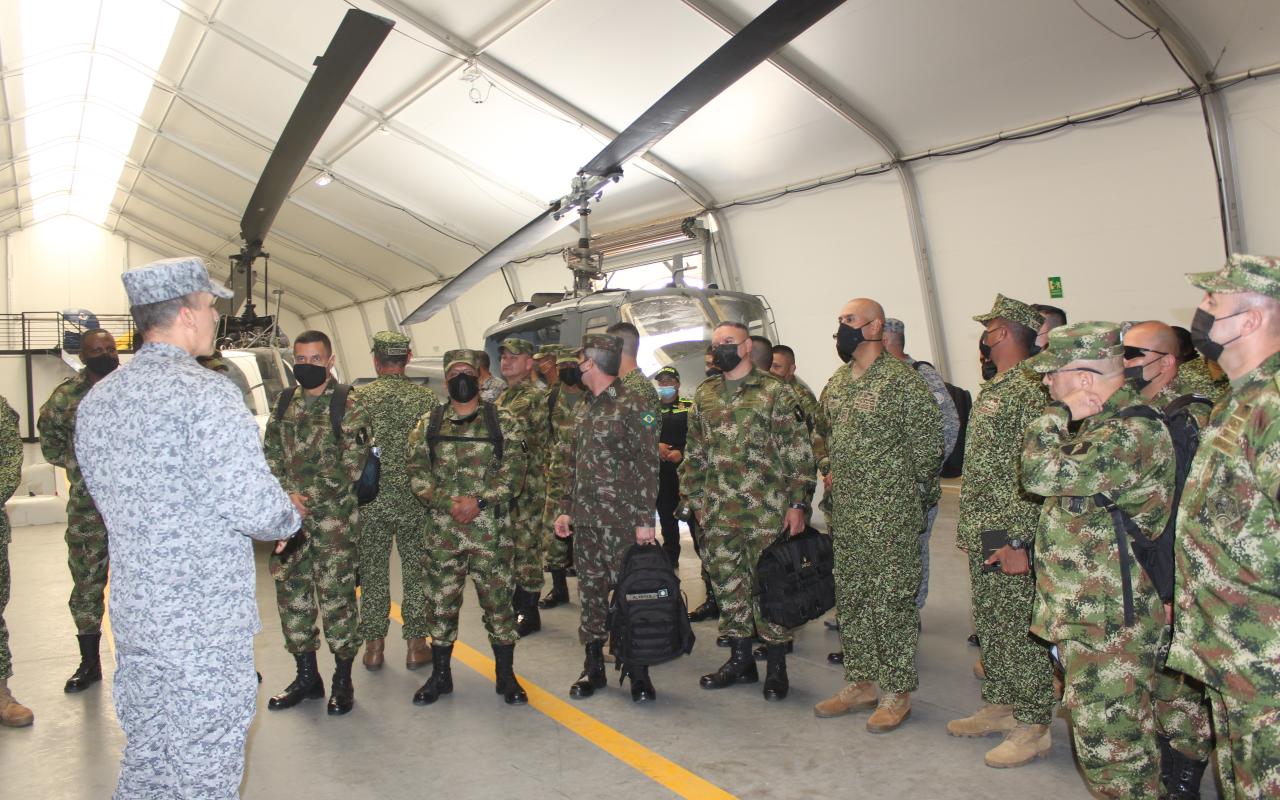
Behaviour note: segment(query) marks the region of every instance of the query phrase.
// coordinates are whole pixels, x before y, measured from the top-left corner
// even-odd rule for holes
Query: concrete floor
[[[264,677],[257,717],[251,729],[243,794],[247,798],[370,799],[430,795],[447,798],[559,798],[708,796],[676,774],[666,787],[639,770],[662,770],[658,755],[738,798],[800,798],[841,796],[964,798],[1089,797],[1073,762],[1066,723],[1055,718],[1051,755],[1024,768],[1002,771],[985,768],[981,757],[998,739],[952,739],[944,724],[980,707],[979,685],[970,672],[979,651],[965,643],[970,630],[967,579],[963,554],[954,548],[956,493],[947,490],[932,541],[932,584],[920,647],[921,690],[913,696],[913,714],[900,730],[883,736],[865,732],[866,713],[826,721],[814,718],[811,706],[840,688],[842,672],[825,661],[839,639],[816,622],[799,631],[789,664],[792,692],[786,702],[765,704],[758,684],[711,692],[700,690],[697,677],[718,667],[727,653],[714,645],[715,623],[695,624],[698,643],[692,656],[652,669],[659,696],[655,704],[635,707],[610,668],[611,687],[587,701],[568,701],[566,688],[578,676],[582,655],[576,639],[577,603],[543,613],[543,630],[518,645],[515,664],[526,686],[534,684],[646,748],[634,759],[639,769],[611,755],[533,707],[508,708],[493,691],[491,679],[454,660],[455,692],[427,709],[411,705],[411,696],[429,673],[405,671],[398,625],[393,621],[386,668],[375,674],[356,666],[356,709],[344,718],[327,718],[322,700],[281,712],[267,712],[266,699],[292,679],[293,661],[283,648],[271,581],[264,567],[259,571],[259,603],[264,630],[256,641],[257,664]],[[6,613],[15,660],[14,693],[37,713],[33,728],[0,731],[0,797],[50,800],[109,797],[123,742],[110,701],[111,678],[81,695],[64,695],[61,685],[77,664],[74,630],[65,604],[70,585],[60,527],[41,526],[15,529],[10,555],[13,578],[12,598]],[[469,587],[463,612],[460,641],[491,657],[475,598]],[[703,600],[696,559],[687,538],[679,567],[691,607]],[[322,649],[321,664],[327,682],[333,659]],[[113,654],[104,641],[104,666],[111,667]]]

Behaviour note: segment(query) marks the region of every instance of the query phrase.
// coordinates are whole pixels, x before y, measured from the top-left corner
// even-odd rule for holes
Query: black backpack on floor
[[[763,551],[757,565],[755,591],[758,597],[762,615],[771,622],[789,628],[795,628],[820,617],[835,606],[834,554],[831,538],[808,526],[800,535],[779,540]]]
[[[624,555],[617,583],[611,593],[608,616],[610,650],[619,665],[650,666],[667,662],[692,651],[695,639],[688,620],[686,602],[680,587],[680,582],[664,550],[660,546],[636,544],[630,547]]]

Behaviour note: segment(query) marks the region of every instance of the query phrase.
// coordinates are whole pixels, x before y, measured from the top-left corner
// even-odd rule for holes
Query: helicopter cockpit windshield
[[[674,366],[680,371],[684,385],[696,386],[703,373],[705,351],[715,326],[723,321],[737,321],[747,325],[752,334],[764,333],[766,326],[764,306],[758,299],[742,295],[703,295],[699,293],[680,293],[637,298],[623,303],[620,309],[621,317],[635,325],[641,336],[637,359],[640,369],[649,376],[664,366]]]

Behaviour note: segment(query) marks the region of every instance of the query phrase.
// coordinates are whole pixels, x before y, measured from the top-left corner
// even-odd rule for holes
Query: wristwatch
[[[794,509],[803,511],[807,514],[811,511],[811,507],[807,503],[799,502],[794,502],[789,505],[789,509]]]
[[[481,497],[477,497],[477,506],[480,511],[484,511],[487,507],[487,503],[485,499]]]

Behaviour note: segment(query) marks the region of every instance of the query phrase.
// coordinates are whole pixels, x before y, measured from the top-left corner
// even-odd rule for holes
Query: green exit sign
[[[1048,278],[1049,294],[1051,299],[1059,299],[1063,297],[1063,288],[1061,278],[1057,276],[1052,276]]]

